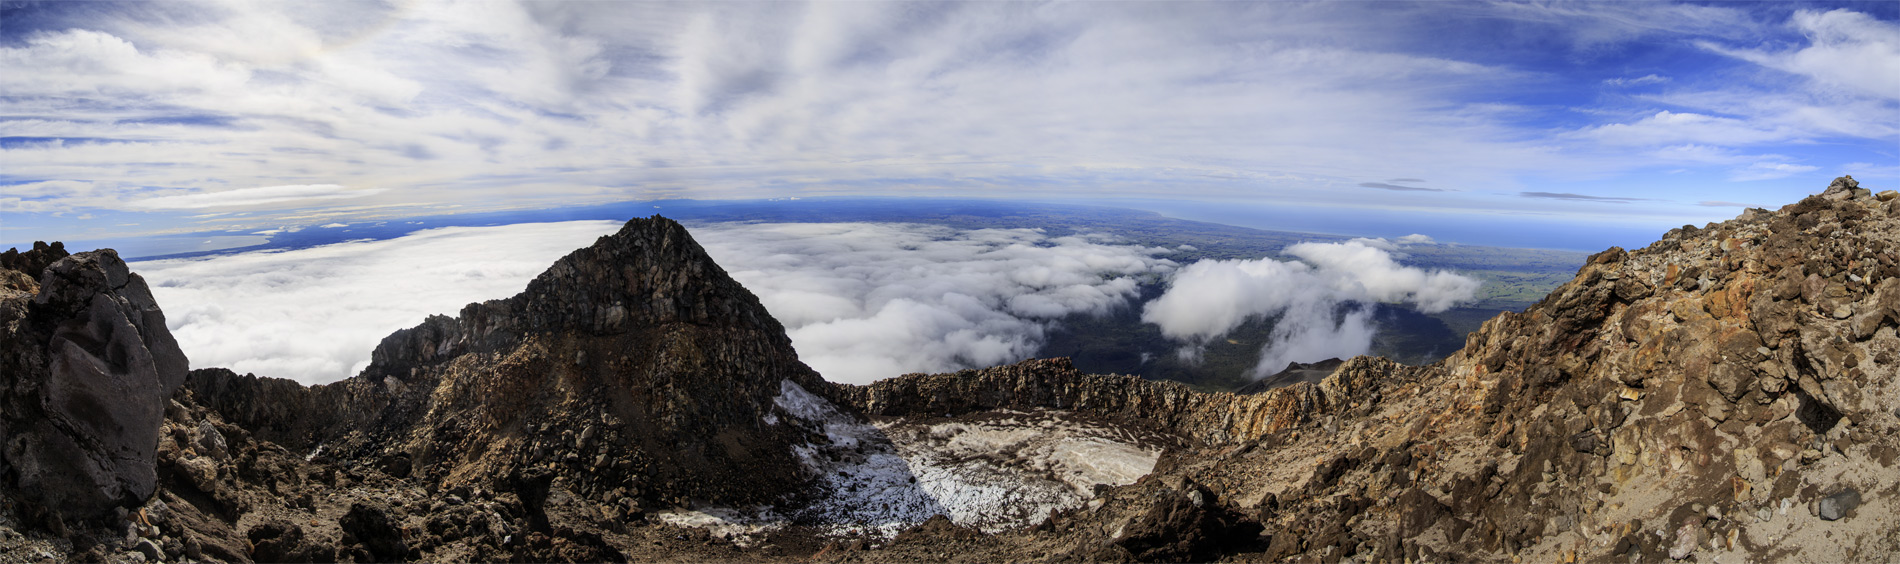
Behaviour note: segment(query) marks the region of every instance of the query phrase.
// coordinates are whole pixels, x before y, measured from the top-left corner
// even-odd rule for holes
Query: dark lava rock
[[[1209,561],[1217,558],[1233,546],[1254,543],[1263,527],[1258,523],[1230,512],[1216,502],[1213,494],[1204,488],[1189,483],[1188,491],[1165,490],[1150,508],[1113,541],[1140,561],[1167,562]]]
[[[280,520],[274,520],[252,528],[246,535],[252,546],[251,555],[256,562],[309,562],[303,550],[304,538],[304,531],[296,524]]]
[[[141,504],[155,492],[155,449],[167,399],[183,381],[188,361],[166,328],[165,319],[141,276],[131,273],[115,252],[108,249],[69,256],[46,266],[30,302],[17,293],[0,304],[0,414],[0,460],[18,496],[71,517],[97,517],[117,507]]]
[[[45,268],[55,262],[70,255],[61,242],[56,241],[49,244],[41,241],[36,241],[31,249],[23,253],[12,247],[4,253],[0,253],[0,269],[8,269],[22,272],[34,280],[39,279]]]
[[[385,509],[379,506],[355,502],[338,523],[345,534],[366,549],[369,555],[379,562],[406,560],[408,547],[397,520],[391,517]]]
[[[1818,512],[1821,519],[1829,521],[1834,521],[1846,517],[1848,513],[1860,505],[1861,501],[1861,494],[1855,489],[1849,488],[1841,492],[1822,498],[1819,503]]]
[[[513,551],[512,560],[518,562],[552,562],[573,563],[628,562],[627,556],[607,543],[599,534],[560,528],[550,534],[530,533],[520,546]]]

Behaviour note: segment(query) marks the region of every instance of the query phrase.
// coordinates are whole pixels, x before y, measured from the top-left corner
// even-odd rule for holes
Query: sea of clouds
[[[1183,358],[1196,359],[1203,345],[1230,332],[1251,319],[1274,319],[1274,326],[1252,375],[1257,378],[1284,370],[1289,363],[1351,357],[1369,351],[1375,330],[1370,302],[1396,302],[1413,304],[1425,313],[1438,313],[1473,297],[1480,281],[1446,271],[1431,271],[1399,265],[1391,254],[1408,244],[1429,244],[1430,238],[1414,234],[1392,242],[1384,239],[1356,239],[1341,243],[1300,243],[1284,250],[1299,261],[1281,261],[1268,258],[1245,260],[1200,260],[1181,269],[1170,278],[1167,292],[1145,306],[1141,320],[1158,325],[1165,336],[1188,344],[1180,350]]]
[[[740,282],[760,296],[767,309],[786,326],[801,359],[832,381],[861,383],[912,372],[936,372],[1013,362],[1035,355],[1053,321],[1074,314],[1104,314],[1116,307],[1127,307],[1139,294],[1139,282],[1173,271],[1177,264],[1160,256],[1173,250],[1130,245],[1099,235],[1053,237],[1029,228],[964,230],[917,224],[826,223],[822,224],[714,224],[694,227],[695,238]]]
[[[1459,275],[1398,265],[1392,252],[1427,240],[1361,239],[1343,243],[1303,243],[1285,250],[1294,260],[1203,260],[1184,266],[1170,259],[1181,249],[1146,247],[1097,234],[1056,236],[1034,229],[963,229],[917,224],[859,223],[715,223],[690,226],[695,239],[784,324],[801,359],[832,381],[861,383],[912,372],[936,372],[1009,363],[1036,355],[1059,319],[1075,314],[1098,315],[1136,304],[1142,284],[1164,284],[1167,291],[1144,307],[1142,320],[1157,325],[1189,355],[1251,319],[1277,319],[1256,373],[1272,373],[1288,363],[1364,354],[1375,331],[1368,302],[1406,302],[1432,313],[1469,299],[1479,283]],[[435,314],[455,314],[467,303],[513,296],[557,258],[619,228],[615,221],[581,221],[425,230],[389,240],[348,242],[311,248],[134,263],[167,313],[168,325],[196,368],[215,366],[314,384],[339,380],[358,373],[381,338]]]
[[[167,324],[194,368],[223,367],[242,373],[293,379],[306,384],[328,383],[352,376],[368,365],[372,350],[388,333],[417,325],[431,314],[454,314],[468,303],[513,296],[560,257],[618,229],[618,221],[579,221],[483,227],[455,227],[427,230],[388,240],[346,242],[297,250],[252,252],[203,258],[134,262],[131,269],[145,277],[167,318]]]

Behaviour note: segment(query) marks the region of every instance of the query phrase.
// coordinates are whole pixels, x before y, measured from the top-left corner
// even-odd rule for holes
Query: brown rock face
[[[130,272],[114,251],[104,250],[69,256],[45,266],[37,282],[14,279],[0,296],[0,385],[0,438],[0,474],[12,483],[3,484],[21,498],[69,517],[90,518],[119,506],[136,505],[153,495],[155,448],[165,400],[184,380],[188,362],[166,329],[164,318],[141,277]]]
[[[1669,558],[1876,561],[1900,552],[1900,542],[1877,523],[1900,518],[1900,505],[1858,503],[1853,514],[1832,501],[1825,521],[1818,509],[1831,491],[1896,491],[1900,401],[1900,206],[1870,196],[1845,177],[1821,194],[1774,212],[1752,211],[1725,223],[1677,229],[1643,250],[1611,249],[1592,257],[1573,280],[1524,312],[1500,315],[1469,336],[1465,348],[1433,366],[1410,367],[1368,358],[1352,359],[1318,384],[1297,384],[1253,396],[1196,393],[1170,384],[1078,373],[1058,359],[952,374],[904,376],[844,392],[857,407],[872,415],[943,416],[984,409],[1060,409],[1091,413],[1181,435],[1196,445],[1164,456],[1151,478],[1108,493],[1106,505],[1088,514],[1063,515],[1021,539],[1127,549],[1083,554],[1083,560],[1213,558],[1209,554],[1143,551],[1196,536],[1199,526],[1175,518],[1170,483],[1198,483],[1266,527],[1257,539],[1224,545],[1218,552],[1238,560],[1657,561]]]
[[[212,370],[193,373],[191,386],[202,403],[271,440],[300,449],[322,446],[331,457],[370,461],[448,485],[481,484],[509,486],[536,467],[572,481],[585,494],[642,499],[670,505],[695,500],[762,504],[796,491],[808,478],[790,450],[792,430],[762,422],[786,378],[820,394],[831,387],[798,360],[784,331],[749,292],[728,277],[675,221],[657,218],[632,220],[619,232],[559,260],[516,297],[466,306],[457,317],[438,316],[389,336],[374,350],[372,364],[355,379],[307,389],[282,381]]]

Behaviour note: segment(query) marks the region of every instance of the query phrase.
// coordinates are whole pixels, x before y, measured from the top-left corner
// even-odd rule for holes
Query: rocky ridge
[[[1827,191],[1775,212],[1749,210],[1733,221],[1675,230],[1644,250],[1611,249],[1592,257],[1575,279],[1523,313],[1500,315],[1469,336],[1465,349],[1438,363],[1417,368],[1358,357],[1317,385],[1299,384],[1253,396],[1194,394],[1164,384],[1078,374],[1052,362],[883,381],[850,396],[869,413],[905,418],[965,405],[1088,410],[1179,430],[1199,444],[1167,455],[1151,477],[1112,492],[1089,511],[1057,516],[1039,529],[1083,548],[1057,557],[1090,560],[1213,558],[1240,561],[1656,561],[1661,560],[1886,561],[1900,550],[1900,477],[1893,466],[1900,449],[1900,382],[1896,382],[1900,316],[1900,193],[1873,195],[1845,177]],[[1160,536],[1178,541],[1169,553],[1154,553],[1150,533],[1160,499],[1197,493],[1201,524]],[[1232,537],[1234,515],[1261,528],[1257,536]]]
[[[1675,230],[1646,249],[1601,252],[1540,304],[1487,322],[1449,359],[1416,367],[1360,356],[1324,378],[1250,394],[1198,393],[1178,384],[1078,372],[1062,358],[939,375],[908,375],[861,387],[827,385],[797,362],[781,329],[671,221],[647,219],[562,260],[517,297],[467,307],[387,338],[362,376],[318,388],[215,369],[153,373],[159,385],[126,397],[156,397],[155,494],[101,487],[104,513],[55,530],[41,524],[48,510],[7,481],[0,504],[0,562],[32,561],[38,553],[88,560],[347,561],[437,560],[1182,561],[1886,561],[1900,551],[1896,354],[1900,354],[1900,193],[1873,194],[1844,177],[1823,193],[1777,211],[1751,210],[1729,222]],[[1163,450],[1150,468],[1127,471],[1021,528],[937,518],[902,525],[893,536],[785,524],[728,534],[745,523],[655,518],[687,508],[714,517],[729,507],[795,512],[868,485],[906,492],[904,466],[924,477],[934,470],[902,458],[881,483],[813,473],[860,466],[918,449],[1034,471],[1034,450],[1062,451],[1063,445],[1006,440],[956,443],[944,428],[1008,436],[1027,425],[1074,424],[1078,441],[1124,434]],[[117,286],[106,253],[53,265],[30,289],[10,269],[0,311],[8,345],[9,379],[7,402],[31,401],[47,370],[50,319],[78,327],[79,309],[46,309],[23,295],[84,297],[84,320],[129,320],[112,334],[163,354],[162,318],[139,302],[132,274]],[[96,263],[104,284],[76,284],[51,272]],[[7,432],[39,415],[8,406]],[[161,374],[185,379],[175,393]]]
[[[397,477],[410,475],[445,486],[488,486],[497,477],[534,482],[562,476],[591,494],[627,500],[627,505],[776,502],[809,480],[786,445],[803,440],[795,431],[762,423],[786,379],[822,393],[830,386],[798,360],[783,329],[749,292],[728,277],[675,221],[654,218],[632,220],[619,232],[560,259],[516,297],[466,306],[457,317],[437,316],[383,339],[363,373],[346,381],[305,389],[292,383],[213,369],[192,372],[191,385],[199,400],[238,425],[291,449],[317,449],[338,460],[370,460]]]

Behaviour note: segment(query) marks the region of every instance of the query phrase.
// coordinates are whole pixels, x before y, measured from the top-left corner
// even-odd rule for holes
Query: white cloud
[[[785,325],[801,358],[831,380],[861,383],[917,371],[941,371],[1014,362],[1037,352],[1051,321],[1069,314],[1103,314],[1136,298],[1138,280],[1170,271],[1175,263],[1154,257],[1168,250],[1107,242],[1097,237],[1050,237],[1033,230],[963,230],[903,224],[711,224],[692,227],[695,238]],[[396,239],[335,244],[306,249],[134,263],[166,311],[169,326],[195,367],[217,366],[315,384],[346,378],[366,366],[374,346],[392,331],[416,325],[429,314],[456,314],[466,303],[512,296],[561,256],[617,229],[616,222],[591,221],[427,230]]]
[[[1427,272],[1420,268],[1400,266],[1385,250],[1348,243],[1341,244],[1325,243],[1303,243],[1290,246],[1284,251],[1317,266],[1320,273],[1327,276],[1340,296],[1350,299],[1414,303],[1425,313],[1437,313],[1471,298],[1480,284],[1476,280],[1441,270]]]
[[[1167,292],[1144,307],[1142,321],[1156,324],[1167,337],[1189,344],[1184,352],[1187,357],[1202,344],[1222,336],[1252,319],[1274,319],[1274,328],[1253,372],[1256,377],[1278,372],[1290,362],[1309,362],[1366,353],[1376,329],[1371,322],[1371,310],[1361,305],[1370,302],[1407,302],[1428,313],[1441,311],[1472,298],[1480,281],[1444,271],[1428,271],[1395,263],[1386,249],[1359,239],[1342,243],[1304,243],[1291,246],[1285,252],[1306,262],[1279,261],[1268,258],[1249,260],[1203,260],[1181,268],[1169,278]]]
[[[1669,78],[1653,74],[1649,74],[1644,76],[1635,78],[1616,78],[1604,80],[1604,83],[1613,86],[1635,86],[1651,84],[1659,84],[1669,82]]]
[[[414,326],[431,314],[454,315],[467,303],[512,296],[561,256],[619,228],[616,221],[573,222],[427,230],[390,240],[343,243],[290,251],[255,252],[205,258],[136,262],[131,267],[146,278],[167,316],[167,324],[194,367],[226,367],[238,372],[293,379],[311,385],[350,377],[367,365],[373,348],[392,331]]]
[[[238,207],[251,208],[263,206],[307,203],[312,200],[336,200],[360,198],[381,193],[383,189],[350,189],[334,184],[317,184],[313,185],[286,185],[162,196],[133,201],[132,207],[151,209],[188,209]]]
[[[1426,245],[1437,244],[1433,237],[1422,234],[1410,234],[1397,239],[1398,243],[1406,245]]]
[[[1355,238],[1350,241],[1361,245],[1386,251],[1399,251],[1399,245],[1393,242],[1383,238]]]
[[[1766,127],[1762,122],[1684,112],[1675,112],[1664,110],[1636,122],[1607,124],[1584,131],[1586,136],[1608,144],[1645,146],[1679,144],[1747,145],[1786,140],[1798,136],[1798,132],[1786,128]]]
[[[1862,95],[1900,101],[1900,25],[1879,20],[1867,14],[1838,9],[1826,12],[1797,11],[1788,23],[1809,39],[1809,45],[1787,50],[1733,49],[1709,42],[1702,43],[1704,48],[1761,65],[1809,78],[1827,87],[1843,89]]]
[[[1751,164],[1748,168],[1735,171],[1729,178],[1734,181],[1747,181],[1777,179],[1817,170],[1819,167],[1812,166],[1773,162],[1758,162]]]
[[[1168,249],[1138,247],[1086,236],[1051,237],[1035,230],[959,230],[922,224],[704,224],[691,227],[696,239],[785,325],[802,360],[832,381],[862,383],[911,372],[934,372],[1015,362],[1036,353],[1052,320],[1073,314],[1103,314],[1136,298],[1140,278],[1172,270],[1174,262],[1154,257]]]

